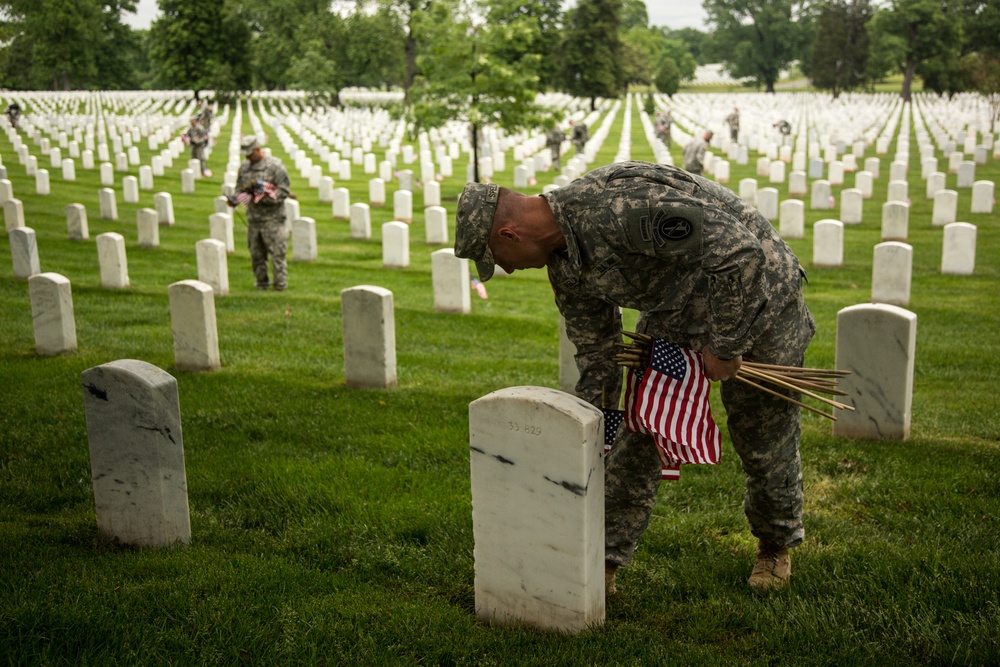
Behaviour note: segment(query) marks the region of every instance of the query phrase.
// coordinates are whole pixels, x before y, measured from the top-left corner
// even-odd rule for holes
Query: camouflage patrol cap
[[[485,282],[493,276],[495,267],[494,257],[489,247],[489,240],[499,195],[499,185],[493,184],[467,183],[459,199],[456,218],[456,230],[455,253],[456,257],[472,259],[475,263],[481,281]]]
[[[241,154],[248,158],[255,149],[261,147],[255,136],[251,135],[243,138],[241,142]]]

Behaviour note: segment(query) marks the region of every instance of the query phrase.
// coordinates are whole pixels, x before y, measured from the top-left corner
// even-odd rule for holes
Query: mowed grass
[[[802,450],[806,495],[806,543],[794,551],[794,579],[789,591],[759,598],[744,586],[755,547],[742,513],[743,476],[728,441],[719,466],[685,468],[680,482],[662,485],[653,520],[608,604],[606,625],[572,637],[479,624],[475,616],[467,404],[492,391],[514,385],[558,386],[558,317],[544,271],[530,271],[488,282],[489,300],[474,298],[471,315],[435,314],[420,192],[415,193],[409,269],[382,269],[380,224],[393,219],[391,206],[372,209],[373,240],[351,240],[346,221],[334,221],[270,133],[275,154],[288,164],[303,214],[318,221],[319,260],[290,264],[288,292],[256,292],[239,221],[236,252],[228,258],[232,295],[215,301],[223,369],[209,374],[174,370],[167,290],[170,282],[197,277],[193,244],[208,236],[208,218],[221,182],[231,125],[226,126],[210,161],[215,177],[198,183],[196,195],[180,195],[179,162],[154,188],[172,192],[177,225],[161,229],[160,249],[136,247],[135,211],[152,205],[152,192],[142,192],[139,206],[119,203],[119,222],[101,221],[97,208],[98,174],[77,168],[78,181],[68,184],[51,168],[52,195],[39,197],[4,137],[0,154],[38,240],[41,267],[71,279],[80,351],[51,359],[35,356],[27,282],[13,279],[6,237],[0,245],[0,377],[6,390],[0,415],[0,660],[10,664],[640,665],[659,664],[996,664],[1000,648],[1000,461],[997,383],[1000,236],[995,215],[969,215],[969,190],[960,191],[959,218],[978,227],[976,274],[968,277],[940,276],[942,229],[932,227],[912,136],[910,242],[914,249],[912,309],[918,316],[911,436],[906,442],[834,439],[828,421],[804,412]],[[175,375],[179,389],[192,530],[190,548],[142,551],[102,541],[96,530],[80,372],[124,357],[145,360]],[[847,227],[844,267],[813,269],[811,223],[838,213],[807,211],[806,238],[790,242],[811,274],[806,295],[819,327],[806,362],[833,368],[838,310],[870,300],[871,268],[893,144],[860,226]],[[356,391],[344,387],[339,292],[363,283],[388,288],[394,293],[399,386],[389,391]],[[125,235],[132,287],[119,293],[100,288],[95,237],[108,230]],[[67,241],[64,208],[75,201],[88,208],[91,241]],[[462,159],[441,188],[451,215],[466,169]],[[632,157],[652,159],[637,112],[632,113]],[[622,127],[620,112],[595,164],[613,161]],[[367,178],[357,166],[349,186],[353,201],[367,201]],[[1000,169],[993,160],[976,177],[1000,182]],[[731,186],[755,171],[733,164]],[[511,184],[513,161],[509,154],[501,183]]]

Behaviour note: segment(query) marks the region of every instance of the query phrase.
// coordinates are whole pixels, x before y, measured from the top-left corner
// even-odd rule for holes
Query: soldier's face
[[[538,243],[529,241],[521,237],[511,238],[501,234],[493,238],[490,243],[490,248],[493,254],[495,263],[508,273],[529,268],[542,268],[547,264],[548,252]]]
[[[256,163],[262,159],[263,155],[262,149],[258,147],[253,150],[248,156],[248,158],[252,163]]]

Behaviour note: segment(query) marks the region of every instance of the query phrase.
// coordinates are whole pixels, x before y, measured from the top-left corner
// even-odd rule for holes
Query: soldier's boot
[[[747,583],[754,590],[761,593],[782,588],[788,584],[791,572],[791,561],[789,549],[776,547],[760,540],[755,563]]]
[[[618,567],[616,564],[606,561],[605,566],[605,578],[606,594],[612,594],[616,593],[616,571]]]

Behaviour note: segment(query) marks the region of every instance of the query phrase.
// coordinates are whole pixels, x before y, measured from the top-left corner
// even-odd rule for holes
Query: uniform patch
[[[643,248],[655,255],[698,254],[702,247],[702,211],[692,207],[676,207],[666,206],[655,208],[633,208],[626,212],[628,233],[633,243],[639,248]]]

